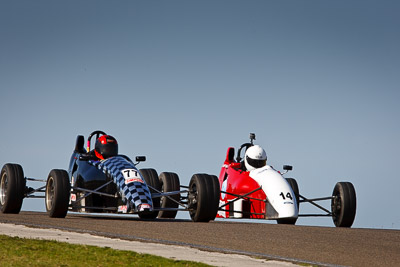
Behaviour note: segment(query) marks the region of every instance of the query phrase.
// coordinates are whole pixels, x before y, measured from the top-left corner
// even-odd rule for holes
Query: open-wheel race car
[[[219,176],[219,182],[221,187],[220,204],[217,217],[222,218],[238,218],[261,219],[277,220],[278,224],[295,224],[298,217],[323,216],[331,216],[336,227],[351,227],[355,218],[356,210],[356,194],[353,184],[349,182],[338,182],[335,186],[331,196],[318,198],[309,199],[303,196],[299,192],[299,188],[296,180],[292,178],[285,178],[282,176],[292,169],[292,166],[286,165],[283,166],[284,172],[277,171],[273,167],[266,164],[267,157],[265,151],[260,146],[252,144],[255,139],[255,134],[250,134],[250,143],[245,143],[241,145],[237,152],[236,160],[234,159],[235,151],[234,147],[229,147],[227,151],[226,157]],[[299,214],[300,203],[309,203],[326,213],[308,214]],[[327,209],[315,202],[329,199],[331,203],[331,210]]]
[[[191,219],[196,222],[207,222],[215,219],[219,202],[220,189],[217,177],[205,174],[193,174],[188,187],[181,185],[177,174],[172,172],[162,172],[159,176],[153,168],[137,169],[135,165],[145,160],[145,156],[137,156],[135,164],[128,156],[118,154],[118,144],[116,140],[102,131],[94,131],[88,136],[86,151],[84,147],[85,140],[82,135],[78,135],[73,153],[70,160],[68,171],[60,169],[54,169],[50,171],[47,180],[25,177],[22,168],[19,164],[5,164],[1,170],[0,185],[0,210],[4,213],[19,213],[21,209],[24,198],[44,198],[46,210],[50,217],[64,218],[68,211],[79,212],[99,212],[136,214],[143,219],[168,218],[175,218],[178,211],[189,211]],[[27,181],[47,183],[35,189],[27,186]],[[91,150],[91,139],[96,136],[95,148]]]

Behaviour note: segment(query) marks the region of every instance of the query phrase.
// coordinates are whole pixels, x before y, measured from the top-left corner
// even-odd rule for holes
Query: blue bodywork
[[[128,210],[132,210],[139,211],[141,206],[152,211],[153,205],[150,191],[142,176],[138,170],[128,157],[120,155],[106,159],[101,161],[82,159],[81,155],[85,153],[75,151],[71,157],[68,173],[72,187],[77,187],[89,190],[95,190],[102,193],[121,196],[115,198],[93,194],[85,197],[85,206],[103,208],[115,207],[116,211],[119,205],[127,205]],[[114,181],[105,186],[103,186],[111,180]]]

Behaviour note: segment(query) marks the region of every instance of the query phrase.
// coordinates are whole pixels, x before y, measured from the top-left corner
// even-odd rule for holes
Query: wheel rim
[[[164,196],[160,198],[160,207],[165,207],[163,205],[166,197]],[[161,190],[159,191],[164,192],[164,185],[162,181],[163,180],[160,180],[161,186]]]
[[[51,210],[52,208],[53,201],[54,197],[54,181],[52,177],[49,177],[48,182],[48,184],[46,190],[46,204],[47,210]]]
[[[8,183],[7,174],[4,172],[1,178],[0,187],[0,204],[3,205],[4,205],[7,193],[7,187]]]
[[[340,195],[336,194],[334,197],[332,205],[333,218],[335,222],[337,221],[339,214],[341,210],[341,202]]]
[[[190,190],[189,201],[191,210],[191,214],[195,214],[197,209],[197,197],[198,195],[197,186],[194,182],[191,186]]]

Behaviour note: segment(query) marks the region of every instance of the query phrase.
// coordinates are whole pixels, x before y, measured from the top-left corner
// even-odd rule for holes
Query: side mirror
[[[146,157],[144,156],[136,156],[136,158],[135,158],[137,162],[142,162],[146,161]]]
[[[283,170],[287,171],[291,171],[293,168],[293,166],[287,165],[283,165]]]

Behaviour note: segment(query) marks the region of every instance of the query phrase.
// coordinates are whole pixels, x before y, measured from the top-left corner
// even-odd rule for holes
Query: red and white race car
[[[221,190],[219,211],[216,217],[223,218],[239,218],[262,219],[276,220],[280,224],[295,224],[299,216],[329,216],[333,218],[334,224],[338,227],[351,227],[355,218],[356,210],[356,195],[354,187],[351,182],[338,182],[334,188],[332,196],[319,198],[309,199],[299,194],[299,189],[296,180],[292,178],[285,178],[282,176],[292,169],[292,166],[286,165],[283,166],[284,172],[277,171],[272,166],[266,165],[266,154],[261,150],[259,146],[252,144],[255,139],[255,134],[250,134],[250,143],[245,143],[241,145],[237,153],[236,161],[234,158],[235,150],[233,147],[229,147],[227,151],[226,157],[219,176],[219,181]],[[299,204],[305,202],[309,203],[327,213],[323,214],[299,214]],[[255,157],[259,157],[261,164],[252,168],[248,164],[247,160],[255,160],[248,157],[247,151],[250,151],[253,146],[257,146],[260,151]],[[331,200],[331,210],[326,209],[315,202],[323,200]],[[243,150],[247,158],[243,159],[241,155]]]

